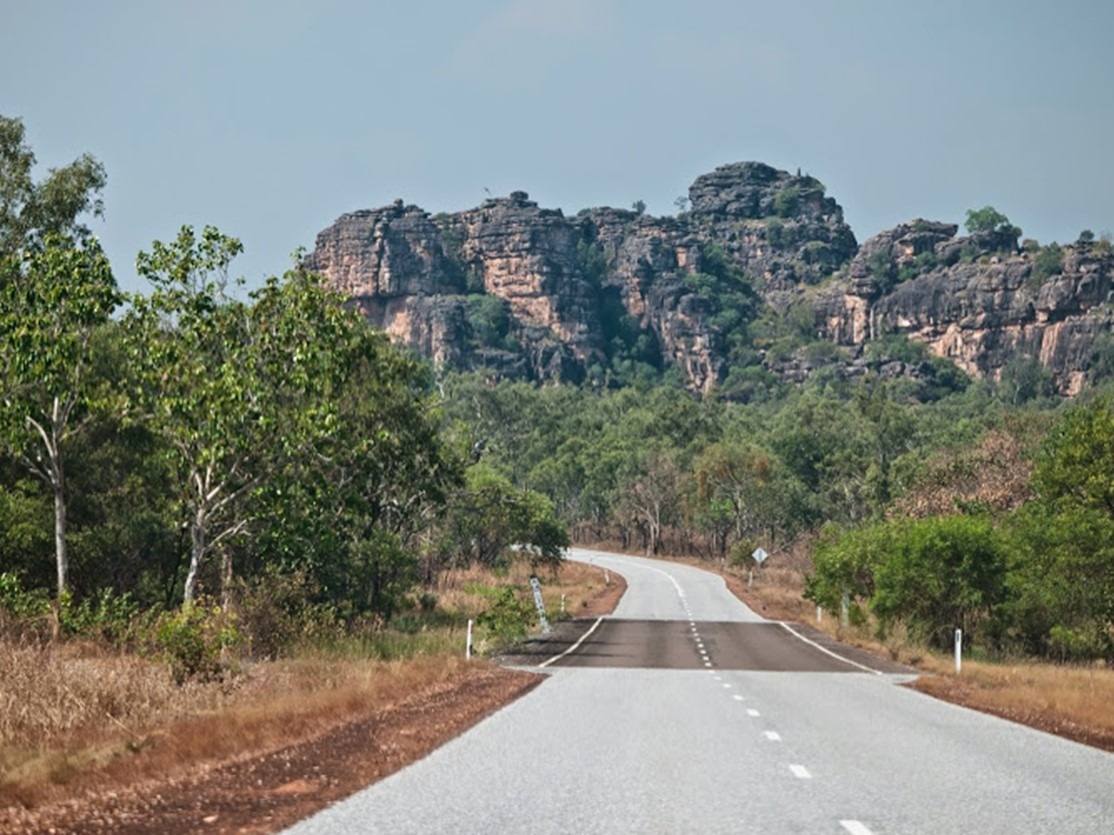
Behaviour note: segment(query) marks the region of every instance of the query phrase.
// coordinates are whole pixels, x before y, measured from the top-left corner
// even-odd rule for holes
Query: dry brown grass
[[[529,589],[530,568],[527,562],[515,561],[504,574],[494,575],[488,570],[478,567],[473,567],[446,572],[439,578],[437,590],[439,605],[443,608],[473,616],[483,612],[492,602],[479,589],[510,585],[526,593]],[[606,578],[604,570],[598,567],[572,561],[565,561],[554,572],[546,569],[537,571],[546,608],[551,617],[559,615],[562,607],[561,597],[565,596],[564,609],[566,615],[573,616],[588,607],[591,601],[605,589]]]
[[[32,806],[69,796],[92,786],[130,783],[181,772],[196,765],[249,752],[258,753],[318,734],[353,716],[382,707],[452,675],[465,662],[455,657],[421,657],[406,661],[382,662],[314,658],[263,663],[247,669],[231,683],[174,685],[164,665],[138,659],[107,656],[85,657],[71,651],[41,650],[33,656],[25,646],[12,654],[20,665],[18,679],[0,678],[4,705],[21,704],[15,711],[4,710],[4,734],[0,748],[0,805]]]
[[[431,653],[401,661],[375,662],[327,650],[292,659],[246,665],[223,681],[175,684],[166,663],[114,653],[92,644],[0,639],[0,804],[32,806],[70,796],[92,786],[129,784],[250,752],[256,753],[320,734],[330,727],[393,702],[452,676],[463,665],[463,638],[429,642]],[[526,563],[516,563],[501,577],[479,569],[459,570],[443,577],[437,592],[440,607],[474,616],[485,610],[492,601],[479,590],[510,584],[528,594],[530,570]],[[564,594],[567,614],[585,610],[605,589],[604,572],[598,568],[569,561],[554,572],[539,572],[547,610],[556,617]]]

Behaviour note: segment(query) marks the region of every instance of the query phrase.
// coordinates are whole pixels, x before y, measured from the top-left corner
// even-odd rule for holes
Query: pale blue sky
[[[0,114],[22,117],[43,171],[89,151],[107,166],[106,221],[94,223],[125,289],[144,289],[133,270],[136,251],[174,236],[182,223],[213,224],[246,244],[236,269],[254,285],[289,266],[289,255],[345,211],[387,204],[398,197],[434,212],[469,208],[491,193],[523,189],[542,204],[573,214],[582,207],[646,201],[652,214],[668,214],[696,176],[726,162],[755,159],[817,176],[841,204],[859,240],[916,216],[962,223],[966,209],[991,204],[1041,242],[1073,240],[1081,229],[1114,230],[1114,4],[1100,0],[917,0],[685,0],[392,0],[388,2],[261,0],[106,0],[0,0]]]

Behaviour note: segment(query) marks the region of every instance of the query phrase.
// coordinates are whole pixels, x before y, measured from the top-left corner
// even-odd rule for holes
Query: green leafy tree
[[[8,454],[19,461],[48,487],[53,497],[57,591],[60,600],[67,592],[69,569],[66,529],[67,501],[65,456],[67,446],[103,401],[89,383],[88,371],[94,330],[106,324],[120,298],[108,261],[94,239],[82,244],[48,233],[40,247],[28,248],[0,260],[0,378],[4,390],[0,420],[0,441]]]
[[[1001,541],[988,519],[969,516],[929,517],[910,523],[893,542],[893,550],[874,570],[875,591],[870,604],[885,629],[900,621],[938,648],[946,649],[951,646],[954,629],[962,629],[965,641],[973,642],[997,606],[1005,599],[1005,556]]]
[[[84,214],[103,215],[103,205],[99,196],[106,183],[106,175],[102,164],[87,154],[67,166],[51,170],[45,179],[36,183],[33,178],[35,155],[25,142],[25,132],[22,120],[0,116],[0,254],[11,255],[28,248],[41,248],[49,234],[61,235],[83,243],[89,236],[89,229],[79,220]]]
[[[534,564],[557,565],[563,558],[563,551],[569,544],[567,529],[556,517],[551,500],[536,491],[516,489],[509,480],[481,460],[467,469],[464,487],[452,501],[442,538],[441,549],[457,555],[460,562],[496,566],[505,559],[509,548],[514,545],[521,546]],[[459,560],[445,559],[447,565]]]
[[[179,473],[182,506],[190,533],[190,558],[181,599],[188,606],[195,598],[203,564],[214,551],[222,553],[222,585],[231,581],[230,542],[247,529],[252,517],[247,499],[281,468],[284,461],[309,449],[314,439],[335,429],[335,409],[327,395],[342,370],[336,363],[356,315],[321,288],[319,279],[296,270],[252,293],[252,305],[232,298],[226,294],[229,263],[242,250],[239,241],[207,226],[199,238],[187,225],[172,244],[155,243],[151,253],[140,253],[137,268],[155,287],[148,297],[136,299],[127,323],[131,360],[135,368],[133,400],[146,425],[168,445]]]
[[[965,227],[970,234],[999,231],[1012,228],[1008,218],[992,206],[988,205],[980,209],[969,209],[966,214]]]
[[[1108,397],[1072,409],[1054,430],[1039,456],[1033,479],[1034,486],[1042,498],[1060,506],[1085,508],[1103,513],[1114,520],[1114,407]]]

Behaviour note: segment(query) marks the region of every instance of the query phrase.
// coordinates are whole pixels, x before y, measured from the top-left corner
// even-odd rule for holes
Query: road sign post
[[[473,620],[469,619],[467,623],[466,646],[466,660],[470,660],[472,655],[473,641]]]
[[[536,576],[531,576],[530,583],[533,591],[533,595],[539,618],[543,634],[548,634],[550,629],[541,592],[540,583]]]

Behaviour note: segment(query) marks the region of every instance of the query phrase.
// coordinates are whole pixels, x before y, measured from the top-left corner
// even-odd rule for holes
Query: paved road
[[[684,567],[578,551],[572,555],[623,573],[630,587],[615,616],[627,624],[605,619],[579,647],[546,668],[553,674],[543,685],[421,761],[295,827],[295,833],[569,833],[1101,833],[1114,832],[1114,756],[935,700],[896,685],[908,676],[877,673],[839,661],[775,624],[766,623],[728,595],[718,578]],[[624,645],[638,634],[656,636],[660,649],[608,648],[610,636]],[[769,649],[797,644],[780,672]],[[710,667],[696,648],[693,627],[701,634]],[[572,661],[582,649],[593,651],[595,660]],[[604,664],[609,654],[623,665]],[[647,666],[626,664],[633,657]]]

